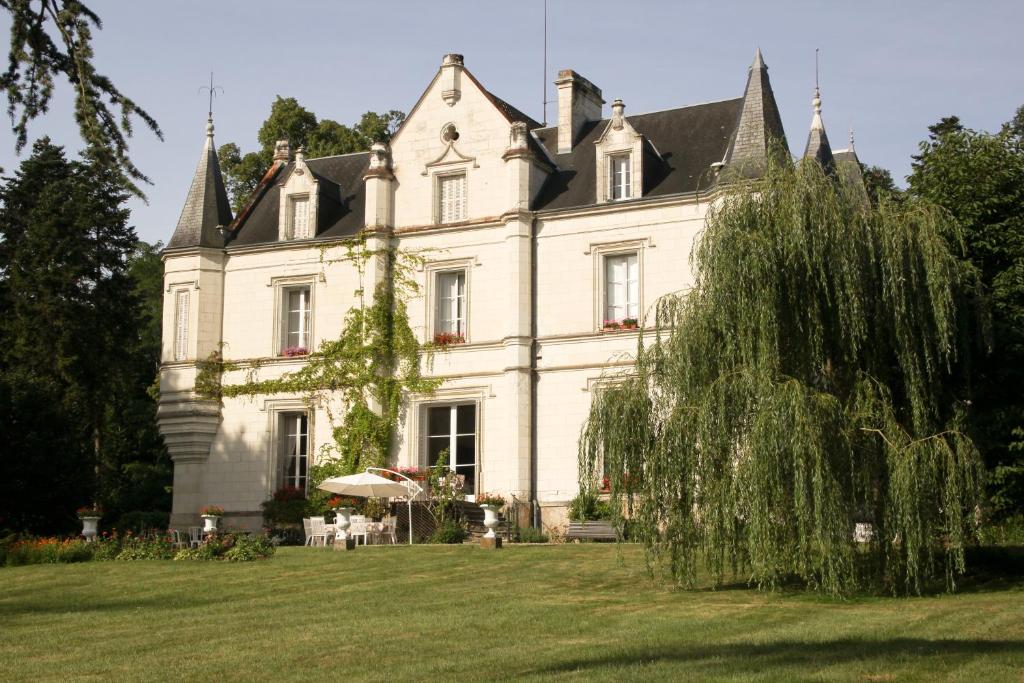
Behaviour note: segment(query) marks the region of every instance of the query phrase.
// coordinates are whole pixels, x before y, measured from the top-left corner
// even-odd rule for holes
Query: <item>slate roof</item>
[[[847,189],[856,195],[865,206],[869,205],[870,201],[859,160],[853,147],[848,149],[833,151],[833,157],[837,174]]]
[[[365,197],[363,177],[369,166],[369,152],[350,154],[306,160],[307,166],[320,182],[319,206],[315,239],[346,237],[354,235],[364,227],[365,211]],[[281,186],[295,167],[292,161],[280,172],[266,192],[252,208],[251,212],[235,226],[235,236],[228,245],[229,249],[248,245],[278,241],[279,209]],[[302,240],[289,240],[290,245]]]
[[[218,225],[228,226],[232,220],[230,205],[221,173],[213,141],[213,127],[212,120],[207,123],[207,135],[203,150],[181,214],[174,232],[167,245],[168,249],[199,246],[219,248],[223,246],[223,239],[216,230]]]
[[[733,171],[747,177],[758,177],[767,169],[768,150],[773,141],[781,144],[782,148],[788,148],[780,115],[768,75],[768,68],[758,47],[754,61],[748,71],[748,79],[744,94],[742,110],[735,125],[735,129],[725,161]]]
[[[702,190],[712,187],[714,179],[710,164],[723,160],[743,103],[743,98],[733,99],[625,117],[635,130],[645,137],[644,176],[644,198]],[[557,155],[557,125],[533,131],[559,166],[545,184],[534,206],[535,210],[564,208],[590,205],[596,203],[596,150],[594,142],[608,124],[610,119],[586,123],[572,152]]]

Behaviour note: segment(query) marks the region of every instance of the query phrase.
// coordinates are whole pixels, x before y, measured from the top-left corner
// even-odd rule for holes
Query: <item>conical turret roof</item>
[[[748,177],[756,177],[762,174],[767,166],[769,146],[774,142],[788,148],[780,115],[768,75],[768,69],[758,48],[753,62],[748,71],[748,79],[743,99],[743,104],[733,137],[725,158],[726,165]]]
[[[812,122],[803,158],[816,160],[826,172],[830,173],[836,168],[832,152],[821,116],[821,103],[820,92],[816,86],[815,95],[812,104],[814,111]]]
[[[191,247],[195,246],[220,248],[224,245],[224,239],[216,232],[219,225],[227,226],[233,221],[230,205],[220,169],[213,138],[214,125],[211,116],[207,123],[205,144],[190,188],[184,206],[173,235],[168,243],[167,248]]]

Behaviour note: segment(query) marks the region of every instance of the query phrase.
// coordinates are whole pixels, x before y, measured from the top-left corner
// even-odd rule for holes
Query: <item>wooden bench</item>
[[[568,528],[565,535],[565,540],[618,541],[618,536],[611,522],[606,520],[598,520],[582,522],[570,521]]]

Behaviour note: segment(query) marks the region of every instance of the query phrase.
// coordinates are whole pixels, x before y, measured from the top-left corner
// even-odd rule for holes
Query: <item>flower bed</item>
[[[93,561],[182,560],[205,560],[248,561],[272,556],[275,548],[270,539],[263,535],[251,535],[240,533],[227,533],[211,535],[199,548],[177,549],[170,536],[159,534],[136,535],[129,532],[123,533],[102,533],[91,543],[81,539],[48,537],[42,538],[10,538],[0,541],[0,566],[17,566],[37,564],[71,563]]]

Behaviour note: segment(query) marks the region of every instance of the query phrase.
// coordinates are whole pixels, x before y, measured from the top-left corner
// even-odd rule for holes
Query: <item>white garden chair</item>
[[[354,515],[350,517],[351,525],[348,531],[349,535],[355,539],[358,544],[358,537],[362,536],[363,545],[367,545],[367,520],[365,515]]]
[[[203,528],[194,526],[195,527],[189,527],[189,548],[198,548],[203,544],[204,540]]]
[[[303,518],[304,545],[308,546],[312,544],[312,540],[310,518]]]
[[[382,527],[377,537],[380,542],[386,542],[392,544],[397,544],[397,516],[385,516],[382,521]]]
[[[171,542],[174,548],[179,549],[183,549],[189,546],[189,544],[180,530],[176,529],[168,529],[168,533],[171,538]]]
[[[321,516],[320,517],[310,517],[310,535],[311,545],[316,545],[318,540],[320,545],[327,546],[328,531],[327,533],[325,518]]]

